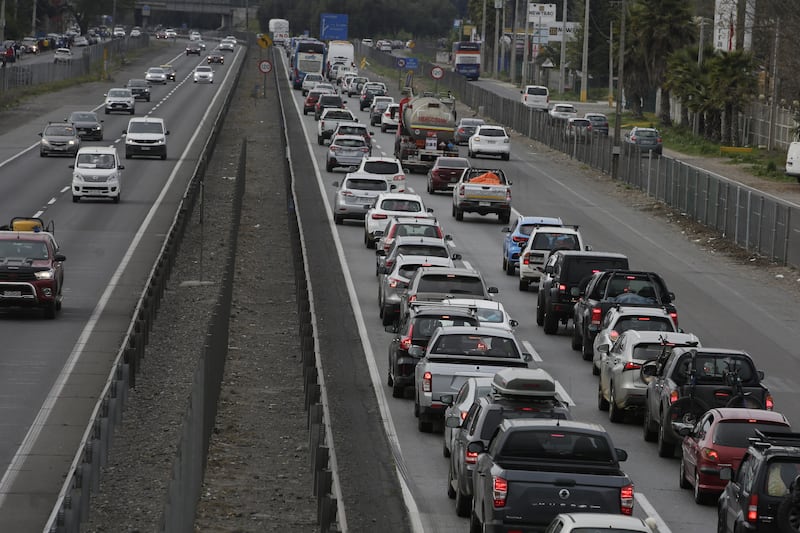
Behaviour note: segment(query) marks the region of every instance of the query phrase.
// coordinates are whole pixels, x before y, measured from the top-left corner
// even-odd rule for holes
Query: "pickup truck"
[[[503,171],[499,169],[485,169],[469,168],[464,170],[459,181],[455,185],[453,193],[452,216],[461,221],[465,212],[474,212],[483,216],[490,213],[497,214],[501,223],[507,224],[510,220],[511,212],[511,183],[506,177]]]
[[[559,513],[586,512],[632,515],[634,503],[634,488],[632,482],[618,464],[628,458],[625,451],[614,447],[610,437],[601,425],[566,420],[516,419],[503,421],[487,447],[480,441],[470,442],[468,451],[479,454],[473,477],[473,500],[470,531],[494,532],[543,530]]]
[[[676,297],[667,288],[666,284],[661,276],[653,272],[622,270],[608,270],[595,273],[583,286],[579,286],[579,297],[573,309],[573,329],[571,346],[573,350],[581,351],[586,361],[593,356],[593,343],[608,310],[616,305],[666,308],[677,328],[677,311],[672,303]]]
[[[666,346],[659,357],[642,365],[640,372],[642,379],[647,385],[643,426],[643,438],[647,441],[657,441],[658,454],[662,457],[672,457],[677,443],[683,439],[673,426],[674,422],[686,424],[694,423],[709,409],[719,407],[743,407],[772,410],[774,405],[773,399],[768,389],[763,385],[764,373],[757,369],[750,355],[743,351],[717,348],[689,346]]]
[[[450,326],[436,328],[425,350],[418,346],[410,346],[408,352],[411,357],[421,358],[415,369],[415,394],[414,413],[418,420],[418,429],[422,432],[432,432],[434,427],[443,428],[446,405],[445,400],[454,396],[469,377],[491,377],[499,370],[510,367],[526,368],[532,359],[532,355],[523,351],[512,333],[498,328],[478,326]]]

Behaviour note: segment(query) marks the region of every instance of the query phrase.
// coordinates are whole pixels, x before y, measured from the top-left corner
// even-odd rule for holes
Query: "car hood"
[[[119,169],[107,169],[85,168],[75,168],[73,174],[74,175],[78,175],[87,181],[106,181],[113,177],[118,177],[119,173]]]
[[[64,142],[75,139],[75,137],[71,136],[49,135],[45,135],[42,140],[60,142]]]
[[[49,268],[51,264],[49,259],[39,260],[26,260],[26,258],[20,257],[0,257],[0,270],[10,271],[27,272],[34,270],[40,270]]]

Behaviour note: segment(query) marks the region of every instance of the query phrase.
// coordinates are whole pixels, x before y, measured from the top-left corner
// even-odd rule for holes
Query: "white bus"
[[[272,37],[273,41],[276,45],[282,45],[289,40],[290,34],[290,28],[288,20],[282,19],[270,19],[268,25],[269,31]]]
[[[355,55],[353,43],[342,40],[333,40],[328,43],[327,56],[327,62],[325,70],[325,76],[330,78],[330,67],[337,63],[353,68],[355,67]]]

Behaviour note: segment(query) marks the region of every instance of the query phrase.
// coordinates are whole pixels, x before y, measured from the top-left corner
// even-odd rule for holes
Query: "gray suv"
[[[494,287],[487,287],[480,273],[472,269],[462,268],[422,267],[417,270],[409,282],[409,287],[401,302],[400,315],[404,316],[409,310],[409,304],[415,301],[441,301],[448,298],[473,297],[480,299],[492,299],[492,295],[498,293],[498,289]]]

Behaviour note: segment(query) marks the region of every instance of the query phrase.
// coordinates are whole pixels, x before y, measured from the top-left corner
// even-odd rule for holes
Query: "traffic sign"
[[[405,68],[406,66],[406,58],[401,57],[397,57],[395,62],[396,66],[396,68],[401,69]]]
[[[431,77],[435,80],[441,80],[444,75],[444,71],[441,67],[437,66],[433,66],[435,67],[432,67],[430,73]]]
[[[269,74],[272,70],[272,64],[269,60],[263,59],[258,61],[258,67],[259,71],[263,74]]]
[[[411,70],[415,70],[419,68],[418,58],[408,57],[406,58],[405,59],[405,68]]]
[[[257,41],[258,45],[262,48],[268,48],[272,46],[273,42],[270,36],[265,34],[262,34],[258,39]]]

